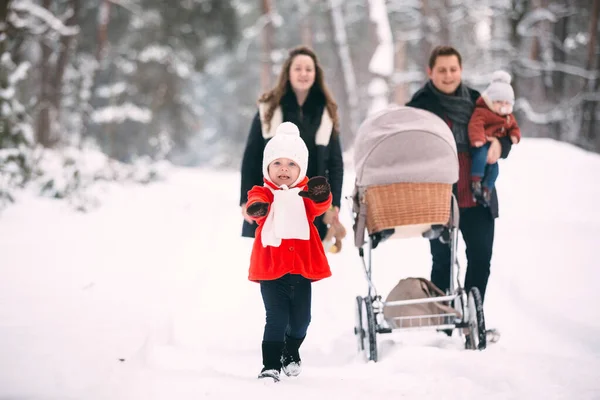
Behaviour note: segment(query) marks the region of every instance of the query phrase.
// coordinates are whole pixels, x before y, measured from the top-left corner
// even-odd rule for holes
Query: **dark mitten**
[[[320,203],[326,201],[329,197],[331,191],[330,186],[325,177],[317,176],[310,179],[307,184],[307,190],[299,192],[299,195],[310,199],[316,203]]]
[[[248,206],[246,210],[248,215],[252,217],[261,217],[267,215],[268,211],[269,205],[268,203],[259,202],[255,202]]]

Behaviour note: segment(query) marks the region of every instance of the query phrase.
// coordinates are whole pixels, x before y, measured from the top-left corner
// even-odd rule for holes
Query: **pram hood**
[[[446,123],[436,115],[427,111],[410,107],[394,105],[370,116],[359,127],[354,146],[354,161],[356,176],[356,186],[363,187],[373,185],[383,185],[402,182],[435,183],[454,184],[458,179],[458,161],[456,145],[452,132]]]

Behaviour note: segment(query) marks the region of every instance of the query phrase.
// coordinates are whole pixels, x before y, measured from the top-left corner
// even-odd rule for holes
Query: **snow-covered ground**
[[[600,271],[597,254],[600,243],[600,179],[600,157],[554,141],[527,139],[515,147],[509,159],[502,162],[499,181],[501,217],[497,222],[492,274],[486,298],[487,325],[502,330],[502,340],[483,351],[463,351],[462,339],[428,331],[379,335],[380,363],[365,363],[357,353],[353,333],[355,295],[366,295],[366,284],[356,250],[349,237],[341,254],[330,256],[333,277],[314,284],[313,319],[302,352],[305,371],[296,379],[285,378],[277,386],[257,380],[264,315],[258,284],[246,281],[251,240],[239,238],[241,219],[238,204],[239,173],[176,169],[168,181],[147,186],[108,186],[102,208],[88,214],[74,213],[63,203],[22,194],[17,205],[9,207],[0,218],[0,399],[61,399],[102,400],[139,399],[327,399],[405,398],[412,399],[600,399]],[[403,276],[429,276],[430,261],[427,241],[420,239],[387,241],[374,252],[374,278],[379,292],[386,294]],[[350,194],[353,176],[348,170],[345,191]],[[344,208],[342,216],[350,229],[348,211]],[[464,248],[461,242],[460,259],[464,267]]]

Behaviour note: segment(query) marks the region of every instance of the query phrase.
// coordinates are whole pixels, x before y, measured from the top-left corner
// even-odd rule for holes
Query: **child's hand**
[[[510,136],[511,141],[513,144],[517,144],[518,142],[518,138],[515,136]]]
[[[262,217],[266,215],[268,211],[269,205],[268,203],[259,202],[255,202],[248,206],[246,210],[248,215],[252,217]]]
[[[241,207],[242,217],[243,215],[244,221],[245,219],[248,223],[253,224],[255,223],[255,221],[251,219],[247,213],[246,207],[246,203],[243,203]]]
[[[329,198],[330,192],[330,186],[325,177],[319,176],[309,179],[307,185],[307,190],[297,193],[302,197],[308,198],[316,203],[320,203],[325,201]]]
[[[484,143],[482,141],[478,141],[474,143],[474,147],[482,147]]]

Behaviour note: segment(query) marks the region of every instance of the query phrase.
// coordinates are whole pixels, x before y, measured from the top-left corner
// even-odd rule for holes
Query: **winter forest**
[[[600,243],[600,86],[600,0],[0,0],[0,399],[61,400],[333,399],[512,400],[600,400],[600,273],[597,250]],[[428,81],[427,66],[432,48],[450,44],[462,54],[462,80],[473,89],[485,90],[496,70],[509,71],[515,94],[514,113],[523,137],[499,163],[498,201],[478,205],[468,191],[457,191],[458,214],[452,214],[453,239],[427,240],[442,221],[418,225],[414,237],[384,240],[363,248],[354,234],[369,231],[358,222],[368,198],[364,193],[357,213],[352,199],[361,171],[359,156],[365,118],[392,104],[404,105]],[[304,192],[292,183],[290,201],[332,216],[321,257],[299,237],[318,242],[304,220],[288,244],[265,250],[296,265],[327,264],[332,276],[313,282],[284,296],[303,298],[310,329],[271,348],[271,364],[280,366],[289,342],[301,346],[302,375],[281,373],[279,384],[263,373],[267,302],[263,300],[262,284],[250,280],[250,268],[266,246],[241,234],[244,217],[265,209],[263,201],[240,201],[241,166],[246,143],[263,143],[257,128],[248,139],[260,95],[274,87],[289,51],[300,44],[313,48],[338,108],[339,135],[326,135],[336,147],[327,157],[340,161],[337,171],[339,210],[316,198],[329,191],[323,182]],[[393,290],[407,277],[430,278],[435,264],[454,268],[459,297],[476,277],[485,287],[485,300],[457,301],[441,296],[427,303],[465,305],[461,317],[441,314],[447,324],[381,330],[376,319]],[[408,163],[404,157],[427,150],[407,173],[455,172],[457,176],[442,183],[449,193],[460,172],[468,190],[479,184],[463,151],[452,165],[437,155],[421,136],[405,145],[381,146],[402,166],[372,152],[384,171],[395,174]],[[449,129],[436,116],[424,133],[437,122],[448,132],[443,147],[456,152]],[[422,196],[404,203],[429,207]],[[439,312],[409,318],[440,318]],[[423,185],[429,193],[438,180]],[[277,178],[290,179],[292,174],[283,171]],[[422,299],[421,288],[409,301]],[[461,73],[453,64],[446,73]],[[278,216],[286,228],[294,224]]]
[[[591,151],[600,152],[600,131],[596,125],[600,112],[599,0],[216,0],[183,0],[172,2],[153,0],[2,0],[0,8],[0,203],[10,204],[14,189],[32,184],[44,196],[73,199],[76,206],[85,209],[88,203],[81,193],[95,180],[131,180],[145,183],[159,177],[165,165],[200,166],[238,168],[258,96],[273,85],[288,48],[304,43],[316,49],[340,110],[342,146],[348,148],[361,121],[369,113],[393,101],[403,105],[427,78],[425,67],[430,49],[437,44],[450,44],[462,51],[465,82],[478,90],[486,86],[494,69],[511,71],[517,99],[515,111],[525,137],[545,137],[567,142]]]

